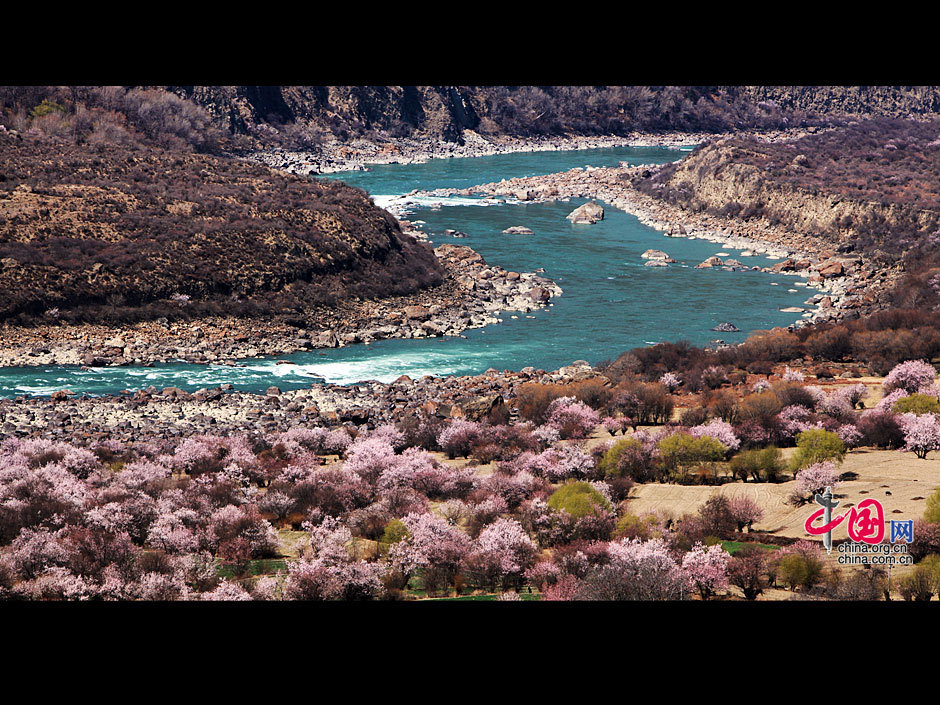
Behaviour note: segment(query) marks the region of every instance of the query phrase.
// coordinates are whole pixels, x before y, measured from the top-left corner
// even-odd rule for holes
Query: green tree
[[[784,468],[780,451],[777,447],[771,445],[761,449],[754,449],[741,452],[732,458],[730,464],[732,474],[745,482],[750,476],[755,481],[761,481],[772,482],[776,480]]]
[[[45,99],[29,111],[30,118],[37,118],[55,112],[67,112],[65,107],[53,101]]]
[[[909,396],[899,399],[893,404],[892,409],[895,413],[912,413],[918,415],[929,413],[940,413],[940,401],[936,397],[924,394],[916,393]]]
[[[382,536],[379,541],[385,549],[398,542],[409,537],[410,533],[404,523],[399,519],[393,519],[386,525]]]
[[[926,503],[926,507],[923,518],[927,522],[940,524],[940,487],[937,487],[927,498]]]
[[[726,446],[711,436],[694,437],[688,434],[677,433],[660,440],[658,445],[662,463],[670,472],[680,468],[686,469],[695,464],[721,461],[728,450]]]
[[[841,463],[846,452],[845,444],[837,434],[823,429],[811,429],[798,433],[796,441],[798,449],[792,461],[792,468],[794,472],[813,464],[829,460]]]
[[[615,538],[638,538],[645,540],[656,537],[660,537],[661,533],[658,528],[659,520],[655,515],[651,514],[640,516],[626,512],[618,519],[614,535]]]
[[[898,580],[898,588],[903,598],[908,601],[929,601],[933,595],[940,592],[940,556],[934,555],[928,555],[911,572]]]
[[[585,482],[571,482],[561,487],[552,494],[548,501],[548,506],[557,511],[563,510],[575,518],[580,518],[593,513],[600,509],[610,510],[611,506],[604,496],[589,483]]]
[[[823,571],[823,563],[815,557],[798,553],[792,553],[779,558],[777,573],[777,577],[792,590],[798,588],[811,588],[821,580]]]
[[[623,474],[619,466],[619,462],[625,451],[632,450],[640,450],[643,444],[637,439],[633,437],[629,437],[619,440],[613,444],[602,457],[598,463],[598,469],[603,472],[604,476],[608,478],[613,477],[619,477]]]

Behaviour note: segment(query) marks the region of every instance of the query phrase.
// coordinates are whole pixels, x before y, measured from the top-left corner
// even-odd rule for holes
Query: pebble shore
[[[343,423],[376,426],[419,412],[440,417],[480,420],[513,396],[518,385],[533,382],[572,382],[594,377],[597,373],[584,361],[550,372],[527,367],[517,372],[488,370],[482,375],[410,378],[404,375],[390,384],[366,380],[353,385],[313,384],[310,388],[284,391],[272,386],[264,395],[234,391],[230,384],[188,392],[173,386],[161,390],[151,387],[133,392],[95,397],[59,391],[48,397],[25,397],[0,400],[0,439],[7,436],[48,438],[84,445],[106,438],[127,442],[149,442],[185,437],[194,434],[230,435],[240,433],[262,434],[283,431],[296,426],[329,426]]]

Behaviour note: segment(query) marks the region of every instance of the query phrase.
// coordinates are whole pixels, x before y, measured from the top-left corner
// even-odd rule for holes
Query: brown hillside
[[[311,180],[278,173],[258,164],[191,153],[133,146],[92,145],[0,134],[0,319],[27,319],[57,307],[65,318],[95,320],[104,310],[133,309],[135,317],[157,316],[186,306],[198,313],[301,313],[306,307],[342,299],[406,294],[442,281],[442,269],[429,248],[402,234],[395,219],[372,203],[365,192],[334,181]]]

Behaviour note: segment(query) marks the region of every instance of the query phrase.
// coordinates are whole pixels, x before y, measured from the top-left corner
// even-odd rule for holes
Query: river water
[[[419,221],[435,246],[446,242],[471,246],[490,263],[515,271],[532,271],[540,267],[565,290],[550,307],[530,313],[501,313],[502,323],[468,331],[462,337],[396,340],[281,356],[297,364],[284,365],[271,358],[240,361],[239,367],[175,363],[148,367],[82,368],[69,366],[0,369],[0,396],[44,395],[66,387],[77,393],[103,394],[149,387],[177,386],[190,391],[230,383],[242,391],[262,391],[273,384],[286,390],[325,381],[343,384],[366,380],[390,381],[405,373],[410,376],[481,373],[489,368],[518,370],[526,366],[551,370],[580,359],[596,364],[637,346],[685,339],[699,346],[717,338],[738,343],[752,331],[791,324],[801,315],[779,310],[803,304],[812,292],[793,276],[693,268],[709,256],[733,257],[745,264],[765,266],[774,262],[762,256],[742,257],[740,252],[709,241],[667,237],[631,216],[607,206],[604,220],[594,225],[572,224],[564,217],[585,199],[551,203],[486,205],[482,199],[456,197],[423,201],[407,217]],[[414,189],[461,188],[508,178],[558,172],[580,166],[663,163],[678,159],[688,152],[662,148],[611,148],[579,151],[520,153],[477,158],[433,160],[425,164],[376,166],[367,171],[329,175],[367,190],[379,205]],[[641,254],[649,248],[662,249],[679,262],[668,267],[645,267]],[[709,329],[725,321],[740,327],[741,333],[717,333]],[[503,229],[521,225],[534,230],[533,235],[504,235]],[[449,228],[469,235],[458,239],[444,234]]]

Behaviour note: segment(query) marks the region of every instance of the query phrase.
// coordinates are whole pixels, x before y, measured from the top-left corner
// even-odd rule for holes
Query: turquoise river
[[[564,217],[584,199],[550,203],[484,205],[482,198],[437,198],[441,205],[421,204],[407,217],[421,221],[434,246],[446,242],[473,246],[489,263],[517,271],[532,271],[540,267],[565,290],[552,306],[528,314],[503,312],[501,323],[465,332],[463,337],[397,340],[298,353],[282,358],[297,364],[279,366],[274,358],[243,360],[236,366],[173,363],[143,367],[83,368],[70,366],[0,368],[0,396],[44,395],[60,389],[97,395],[142,388],[176,386],[190,391],[229,383],[243,391],[262,391],[273,384],[287,390],[324,381],[343,384],[364,380],[390,381],[405,373],[410,376],[483,373],[488,368],[517,370],[527,366],[552,370],[580,359],[598,364],[636,346],[683,339],[701,345],[717,338],[738,343],[751,331],[792,324],[800,314],[782,312],[783,307],[805,307],[804,300],[812,293],[794,277],[756,272],[695,269],[695,265],[720,251],[739,259],[741,253],[704,240],[668,238],[626,213],[607,207],[604,220],[594,225],[573,225]],[[533,152],[474,158],[433,160],[425,164],[374,166],[371,170],[330,175],[367,190],[380,205],[387,197],[444,187],[462,188],[512,177],[552,173],[577,167],[670,162],[688,153],[674,149],[625,147],[579,151]],[[641,254],[651,248],[664,250],[679,262],[664,268],[645,267]],[[710,328],[727,321],[741,329],[741,333],[715,333]],[[505,235],[503,229],[521,225],[533,229],[533,235]],[[767,266],[772,261],[758,256],[743,259],[744,264]],[[469,237],[456,239],[444,234],[448,228],[464,232]]]

